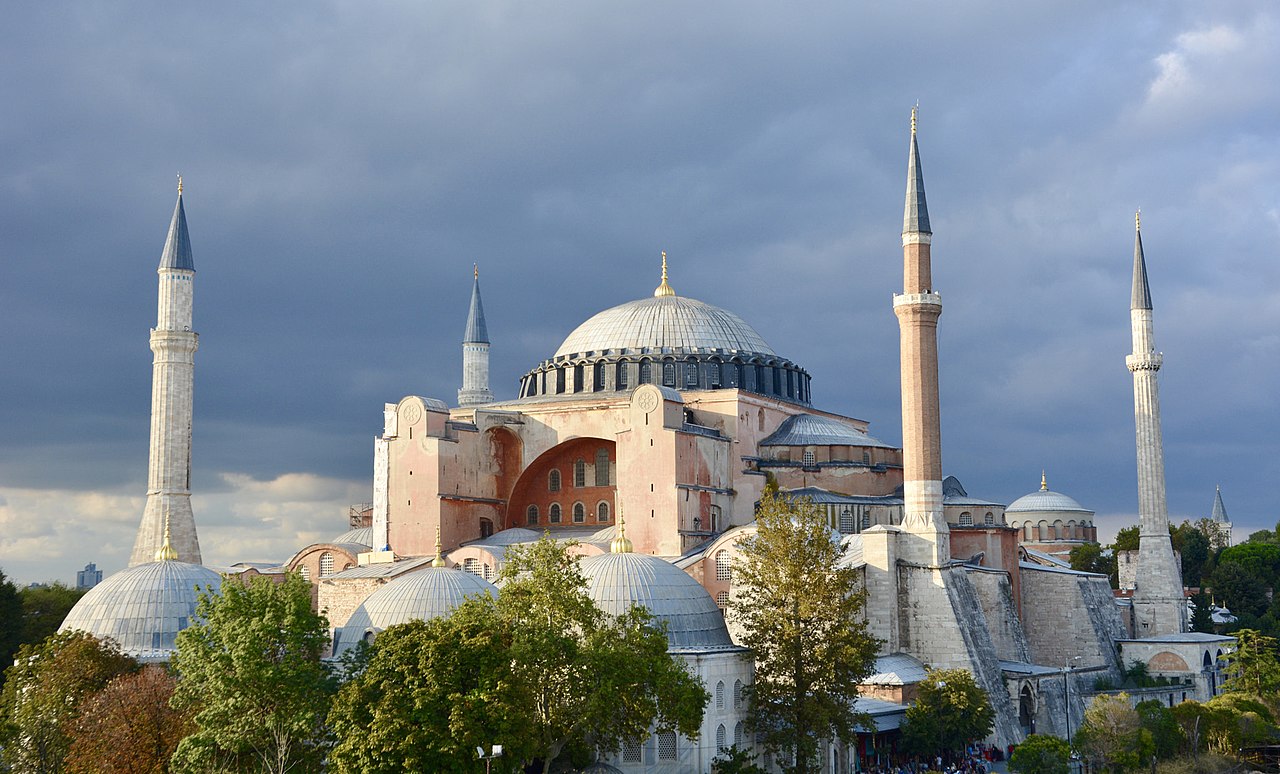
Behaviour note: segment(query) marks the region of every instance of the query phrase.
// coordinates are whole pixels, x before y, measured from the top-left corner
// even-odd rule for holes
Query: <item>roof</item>
[[[786,419],[776,431],[760,442],[760,446],[795,446],[826,445],[895,448],[844,422],[830,417],[808,414],[797,414]]]
[[[916,136],[916,112],[913,108],[912,117],[912,128],[910,142],[903,230],[904,234],[916,233],[931,234],[925,194],[925,189]]]
[[[1215,496],[1212,511],[1211,518],[1214,522],[1221,523],[1230,523],[1221,495],[1220,486],[1215,488]]]
[[[1131,309],[1152,310],[1152,303],[1149,288],[1141,237],[1140,224],[1135,217],[1135,240],[1133,277],[1131,303]]]
[[[324,580],[359,578],[394,577],[404,573],[416,570],[430,564],[434,557],[419,557],[400,561],[368,564],[355,567],[338,572],[326,577]]]
[[[332,539],[331,543],[338,544],[357,544],[368,548],[372,547],[373,531],[372,527],[365,527],[350,530]]]
[[[159,265],[159,269],[174,269],[195,272],[194,264],[182,196],[180,189]]]
[[[492,597],[497,597],[497,589],[489,582],[472,573],[460,569],[430,567],[399,577],[374,591],[352,614],[342,628],[357,632],[357,638],[369,629],[384,630],[390,626],[414,620],[425,620],[447,615],[468,598],[487,594]],[[349,636],[344,638],[348,645],[355,640]]]
[[[1070,568],[1070,563],[1059,558],[1051,554],[1030,548],[1024,545],[1022,547],[1030,559],[1034,559],[1034,563],[1044,566]]]
[[[636,300],[602,311],[581,324],[561,344],[554,357],[607,351],[642,351],[684,353],[717,351],[727,353],[759,354],[773,356],[774,352],[758,333],[741,318],[731,312],[691,298],[676,296],[661,296]]]
[[[1013,674],[1022,675],[1029,675],[1036,676],[1061,673],[1063,669],[1024,662],[1007,661],[1001,660],[999,663],[1002,671]]]
[[[1107,578],[1105,574],[1092,573],[1074,570],[1065,567],[1055,566],[1048,566],[1020,560],[1019,565],[1020,569],[1063,574],[1087,577]]]
[[[477,271],[473,284],[473,288],[466,326],[463,338],[463,343],[489,343],[486,324],[481,299]]]
[[[1078,512],[1092,515],[1093,511],[1087,509],[1068,495],[1043,488],[1018,498],[1011,503],[1006,509],[1006,514],[1047,512]]]
[[[854,711],[870,716],[875,726],[876,731],[883,732],[899,728],[905,716],[907,706],[872,698],[859,696],[854,703]]]
[[[862,681],[866,685],[890,685],[895,686],[915,684],[924,680],[927,676],[925,665],[918,659],[906,653],[894,653],[877,658],[871,675]]]
[[[1117,639],[1116,641],[1122,643],[1150,643],[1154,644],[1159,643],[1179,644],[1194,643],[1206,644],[1211,643],[1234,642],[1235,638],[1231,636],[1199,632],[1185,632],[1165,635],[1131,639]]]
[[[601,610],[615,616],[625,613],[634,605],[640,605],[649,611],[656,620],[666,624],[669,645],[685,649],[699,647],[724,647],[733,645],[721,611],[704,587],[693,578],[670,562],[651,555],[626,552],[601,554],[581,560],[580,567],[588,582],[588,594]]]

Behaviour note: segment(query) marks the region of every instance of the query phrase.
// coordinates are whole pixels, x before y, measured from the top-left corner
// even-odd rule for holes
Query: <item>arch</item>
[[[1041,520],[1038,525],[1039,529],[1039,541],[1048,541],[1052,539],[1050,530],[1051,528],[1046,520]]]
[[[1052,524],[1054,538],[1059,540],[1067,538],[1065,531],[1065,526],[1062,520],[1059,519],[1054,521],[1053,526]]]
[[[548,491],[553,492],[560,491],[562,486],[562,480],[560,471],[557,469],[551,469],[548,474]]]
[[[700,386],[699,362],[695,358],[691,357],[686,359],[685,364],[683,381],[685,389],[694,389]]]
[[[615,383],[615,390],[624,390],[628,388],[628,369],[629,361],[623,359],[616,364]]]
[[[706,365],[707,382],[706,386],[710,389],[721,389],[724,377],[722,363],[719,358],[713,357]]]
[[[669,359],[663,361],[662,368],[662,384],[665,386],[674,387],[676,380],[676,370],[674,361]]]
[[[984,525],[991,526],[995,524],[994,514],[989,511],[984,514]]]
[[[574,503],[572,507],[572,521],[576,524],[580,524],[585,523],[585,507],[583,503],[579,501]]]
[[[855,528],[856,522],[854,516],[853,509],[848,505],[844,505],[839,512],[838,530],[844,534],[851,534],[855,532]]]
[[[971,513],[967,511],[960,513],[959,520],[959,526],[973,526],[973,518]]]
[[[733,706],[734,710],[738,710],[742,709],[744,684],[740,679],[735,681],[733,695]]]
[[[724,724],[718,724],[716,731],[716,748],[717,752],[726,748],[727,734]]]
[[[608,501],[601,500],[596,507],[597,523],[608,523],[610,520],[610,506]]]
[[[717,682],[715,689],[715,701],[717,710],[725,710],[725,684],[723,680]]]
[[[1035,698],[1030,686],[1024,684],[1019,693],[1019,723],[1027,733],[1034,733],[1035,715],[1036,715]]]
[[[743,364],[740,359],[734,358],[728,366],[724,375],[727,387],[732,388],[738,388],[742,386],[745,374]]]
[[[490,537],[494,532],[492,519],[482,518],[479,520],[480,538],[483,539]]]
[[[718,592],[717,593],[715,599],[717,605],[723,610],[728,606],[730,598],[729,592],[723,590]]]
[[[509,500],[509,496],[517,481],[521,472],[523,453],[523,442],[515,433],[504,427],[494,427],[485,431],[485,437],[488,443],[489,459],[493,461],[497,469],[495,476],[495,490],[499,499]]]
[[[740,748],[742,747],[745,740],[744,729],[744,723],[740,721],[735,724],[734,733],[734,745]]]
[[[530,504],[526,510],[526,525],[534,526],[538,524],[539,514],[539,510],[537,504]]]
[[[598,361],[594,367],[594,374],[593,385],[595,391],[604,391],[606,384],[606,363],[603,361]]]
[[[549,523],[558,524],[562,522],[562,511],[559,503],[552,503],[549,508]]]
[[[581,500],[588,511],[597,508],[600,501],[606,501],[612,514],[616,494],[614,485],[598,485],[597,476],[614,481],[613,467],[616,459],[616,444],[614,440],[592,436],[584,436],[565,441],[544,451],[528,463],[512,487],[505,510],[504,528],[526,525],[529,505],[537,505],[541,525],[557,525],[570,520],[573,500]],[[555,522],[550,520],[552,502],[559,502],[562,520]],[[595,461],[595,472],[588,470],[588,461]]]
[[[310,581],[310,568],[305,565],[301,565],[298,567],[298,571],[303,580]]]
[[[642,358],[639,362],[639,368],[638,383],[643,385],[652,383],[652,366],[650,358]]]
[[[1154,672],[1161,671],[1172,671],[1185,672],[1190,670],[1185,660],[1180,656],[1172,652],[1167,651],[1163,651],[1154,655],[1147,661],[1147,665],[1150,670]]]
[[[573,486],[576,488],[582,488],[586,486],[586,464],[584,459],[580,457],[573,462]]]
[[[332,553],[326,551],[321,554],[319,561],[319,576],[323,578],[333,575],[334,571],[334,558]]]

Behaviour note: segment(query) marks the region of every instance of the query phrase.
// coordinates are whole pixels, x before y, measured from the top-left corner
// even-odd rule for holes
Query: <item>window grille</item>
[[[615,383],[615,389],[620,390],[627,389],[628,386],[627,371],[628,364],[624,361],[617,364]]]
[[[803,454],[802,461],[804,466],[811,467],[816,464],[816,460],[814,452],[811,450],[805,450]]]
[[[726,746],[726,739],[727,735],[725,726],[721,724],[717,726],[716,735],[716,747],[717,751],[724,749]]]
[[[602,501],[597,505],[597,521],[601,523],[607,523],[609,520],[609,503]]]
[[[334,559],[331,553],[326,552],[321,555],[319,565],[320,577],[326,577],[332,575],[334,566]]]
[[[725,693],[726,689],[724,681],[718,681],[715,690],[715,702],[717,710],[725,710]]]
[[[305,565],[301,565],[298,569],[300,574],[303,579],[309,581],[310,579],[310,569]]]
[[[686,374],[685,379],[686,387],[698,387],[698,364],[695,362],[690,362],[686,364]]]
[[[855,530],[855,521],[852,509],[847,506],[840,511],[839,520],[839,531],[844,534],[852,534]]]
[[[960,526],[973,526],[973,521],[972,514],[968,512],[963,512],[959,518],[959,522]]]
[[[677,742],[675,732],[665,732],[657,735],[658,747],[658,760],[663,761],[674,761],[677,757]]]
[[[994,525],[994,517],[993,513],[989,512],[984,515],[984,524],[989,525]]]
[[[539,511],[537,505],[530,505],[527,510],[527,525],[538,525]]]
[[[559,504],[554,503],[550,505],[549,512],[549,519],[550,523],[556,524],[561,522],[561,508]]]
[[[624,745],[622,759],[624,763],[642,763],[642,746],[638,743],[628,741]]]
[[[744,740],[744,726],[742,722],[738,722],[735,726],[734,731],[734,744],[740,748],[743,746]]]
[[[648,360],[643,360],[640,362],[639,373],[639,384],[647,384],[652,382],[651,367],[651,362]]]
[[[610,464],[609,453],[607,449],[599,449],[595,456],[595,486],[609,486],[610,482]]]
[[[741,680],[735,681],[733,696],[733,708],[739,711],[742,707],[744,685]]]
[[[586,475],[585,460],[579,459],[574,463],[573,474],[573,485],[580,488],[585,486]]]
[[[716,596],[716,602],[719,607],[723,609],[728,606],[730,597],[729,592],[725,591],[719,591]]]
[[[561,490],[561,475],[559,470],[551,470],[548,477],[548,490],[553,492]]]
[[[465,571],[475,575],[480,575],[480,564],[477,558],[466,558],[463,564],[463,568]]]
[[[492,570],[489,564],[483,563],[481,569],[481,576],[484,580],[488,581],[492,579]]]
[[[663,385],[674,387],[676,377],[675,368],[675,364],[671,362],[665,362],[663,365]]]
[[[861,519],[861,529],[864,530],[869,529],[871,525],[870,515],[864,513]]]
[[[573,505],[573,523],[585,523],[585,509],[583,504],[579,502]]]
[[[720,550],[715,556],[716,581],[732,581],[732,562],[727,550]]]

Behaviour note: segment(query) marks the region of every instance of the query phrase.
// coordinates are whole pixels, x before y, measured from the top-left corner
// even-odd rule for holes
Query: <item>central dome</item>
[[[556,358],[592,352],[660,352],[689,353],[716,351],[772,355],[776,354],[757,332],[736,314],[691,298],[670,295],[636,300],[602,311],[581,324],[564,341],[555,353]]]

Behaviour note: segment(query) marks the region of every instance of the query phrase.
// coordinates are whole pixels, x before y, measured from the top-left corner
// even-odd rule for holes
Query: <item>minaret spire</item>
[[[1164,360],[1154,345],[1153,313],[1141,240],[1139,212],[1135,217],[1135,248],[1131,310],[1132,354],[1126,358],[1126,365],[1133,375],[1140,529],[1137,583],[1132,600],[1134,637],[1143,637],[1179,633],[1187,629],[1186,608],[1183,600],[1181,572],[1173,551],[1169,532],[1157,374]]]
[[[904,546],[903,558],[919,564],[941,567],[949,558],[949,534],[943,514],[937,343],[937,322],[942,310],[941,296],[933,290],[931,274],[931,234],[917,139],[917,110],[913,108],[912,117],[902,238],[904,261],[904,291],[894,296],[893,307],[900,324],[904,481],[904,514],[902,527],[908,539]]]
[[[492,403],[495,398],[489,388],[489,351],[490,345],[480,292],[478,277],[478,264],[473,264],[473,287],[468,316],[463,338],[463,386],[458,392],[458,403],[461,408]]]
[[[194,265],[183,200],[182,179],[179,175],[177,200],[158,267],[159,282],[157,326],[150,333],[150,346],[154,354],[147,500],[130,561],[130,566],[152,561],[161,555],[194,564],[202,563],[190,497],[192,402],[195,351],[198,347],[198,336],[192,330]]]

